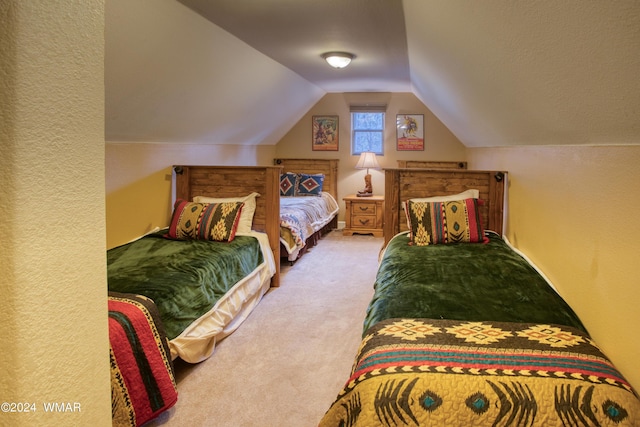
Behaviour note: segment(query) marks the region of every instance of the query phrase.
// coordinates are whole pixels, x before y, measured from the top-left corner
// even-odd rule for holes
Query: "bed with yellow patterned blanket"
[[[320,423],[320,427],[374,426],[640,426],[640,402],[629,384],[587,335],[577,328],[547,324],[467,321],[419,318],[396,319],[380,321],[367,331],[357,355],[350,378]]]
[[[362,342],[355,359],[350,377],[320,422],[320,427],[427,426],[467,427],[494,426],[617,426],[640,426],[640,401],[629,383],[593,341],[581,319],[540,271],[502,236],[503,188],[507,175],[503,172],[411,170],[386,170],[385,207],[385,247],[381,254],[372,297],[364,321]]]

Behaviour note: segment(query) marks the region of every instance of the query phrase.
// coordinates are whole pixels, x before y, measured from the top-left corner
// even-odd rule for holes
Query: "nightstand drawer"
[[[376,215],[376,204],[359,202],[352,202],[352,215],[356,216],[361,215]]]
[[[372,234],[377,237],[383,237],[384,196],[359,197],[355,195],[344,197],[345,205],[345,227],[343,230],[343,235],[363,234]]]
[[[353,228],[376,228],[377,226],[376,221],[376,217],[371,215],[355,215],[355,213],[352,217],[351,226]]]

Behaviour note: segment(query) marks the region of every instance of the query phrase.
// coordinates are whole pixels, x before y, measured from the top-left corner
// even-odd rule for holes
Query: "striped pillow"
[[[174,203],[174,209],[167,237],[178,240],[205,240],[229,242],[234,239],[244,202],[199,203],[191,202],[180,199]]]
[[[432,202],[418,202],[411,200],[405,201],[405,210],[410,230],[410,244],[421,246],[436,244],[459,243],[475,243],[484,242],[484,232],[480,219],[478,208],[478,199],[474,198],[462,199],[464,200]]]

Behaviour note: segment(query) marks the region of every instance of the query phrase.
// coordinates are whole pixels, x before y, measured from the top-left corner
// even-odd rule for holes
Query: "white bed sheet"
[[[257,237],[263,254],[264,262],[255,269],[247,276],[238,282],[206,313],[190,325],[178,336],[169,342],[172,359],[180,358],[190,363],[198,363],[210,357],[213,353],[218,342],[236,330],[246,319],[269,289],[271,280],[276,271],[276,266],[274,257],[270,247],[267,233],[252,231],[248,233],[240,233],[236,234]]]

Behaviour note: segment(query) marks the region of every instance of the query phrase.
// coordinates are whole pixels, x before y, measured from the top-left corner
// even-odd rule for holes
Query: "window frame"
[[[367,109],[350,110],[351,120],[351,155],[358,156],[365,151],[369,151],[373,152],[377,155],[380,156],[384,155],[385,135],[385,130],[386,112],[374,109],[369,110]],[[380,150],[372,150],[372,149],[361,151],[356,150],[355,141],[356,143],[356,134],[359,132],[378,132],[381,136],[381,141]],[[354,114],[378,114],[382,115],[382,129],[355,129],[354,122]]]

